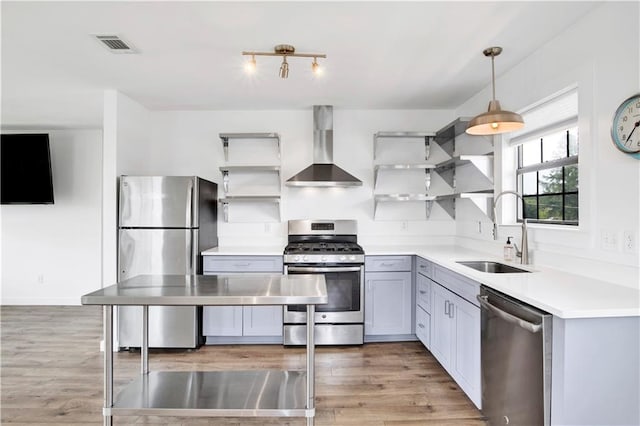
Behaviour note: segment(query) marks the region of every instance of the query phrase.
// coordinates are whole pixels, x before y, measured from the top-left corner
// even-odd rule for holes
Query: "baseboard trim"
[[[0,306],[21,305],[31,305],[54,306],[81,306],[80,299],[79,297],[77,298],[2,298],[0,301]]]

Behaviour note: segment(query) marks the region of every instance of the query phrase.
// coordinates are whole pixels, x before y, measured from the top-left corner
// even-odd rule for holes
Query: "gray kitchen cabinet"
[[[425,346],[427,349],[431,349],[431,340],[430,336],[431,328],[431,315],[432,305],[431,301],[432,293],[432,282],[429,277],[431,276],[433,267],[431,263],[419,257],[416,257],[416,270],[415,274],[416,292],[415,330],[416,336]]]
[[[283,312],[280,306],[217,306],[203,308],[203,334],[207,339],[207,343],[278,343],[282,342]],[[281,256],[205,256],[203,262],[203,274],[228,273],[283,273],[283,261]]]
[[[365,341],[391,341],[416,340],[413,333],[414,315],[414,303],[412,272],[412,256],[366,256],[365,261]]]
[[[430,348],[431,352],[478,408],[481,408],[480,328],[480,310],[478,306],[436,282],[431,281],[431,318]],[[436,265],[434,277],[443,276],[448,278],[449,283],[454,281],[458,275]],[[467,290],[468,283],[462,280],[454,286],[458,290],[463,289]]]

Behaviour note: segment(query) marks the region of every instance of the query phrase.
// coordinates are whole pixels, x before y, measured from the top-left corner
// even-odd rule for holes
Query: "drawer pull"
[[[234,264],[234,267],[246,267],[250,266],[250,263],[238,263]]]
[[[425,325],[420,323],[418,325],[419,327],[424,329],[425,327]]]
[[[419,291],[421,295],[422,293],[423,295],[427,293],[426,291],[421,290]]]
[[[422,269],[426,269],[426,265],[420,265],[421,270]]]

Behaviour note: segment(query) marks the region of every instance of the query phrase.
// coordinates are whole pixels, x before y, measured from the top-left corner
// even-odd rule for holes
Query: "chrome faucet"
[[[528,238],[527,219],[523,218],[522,227],[521,248],[519,251],[517,245],[514,244],[516,251],[516,256],[521,258],[521,264],[529,264],[528,253]],[[493,236],[494,240],[498,240],[498,228],[496,210],[497,202],[503,195],[508,194],[512,194],[519,198],[524,204],[524,200],[520,194],[514,191],[503,191],[497,195],[494,199],[493,206]]]

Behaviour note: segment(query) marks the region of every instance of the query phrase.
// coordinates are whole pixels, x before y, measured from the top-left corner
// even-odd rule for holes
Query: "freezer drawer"
[[[119,229],[119,242],[118,259],[119,271],[118,275],[120,281],[141,274],[192,274],[198,272],[198,261],[197,244],[199,231],[195,229]]]
[[[197,244],[199,231],[195,229],[119,229],[118,271],[119,281],[141,274],[195,274],[198,270],[198,261]],[[201,316],[202,308],[194,307],[149,307],[149,346],[159,348],[197,348],[201,342]],[[118,307],[118,346],[123,347],[141,347],[142,307]]]

